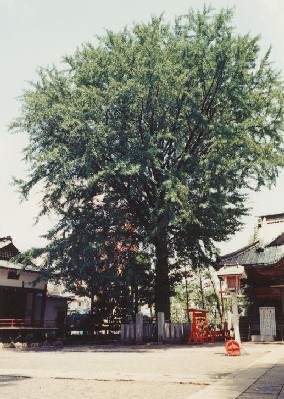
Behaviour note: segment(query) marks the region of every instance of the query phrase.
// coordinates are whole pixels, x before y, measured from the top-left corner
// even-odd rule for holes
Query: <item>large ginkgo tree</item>
[[[247,189],[258,189],[274,182],[278,168],[283,165],[283,85],[280,74],[270,65],[269,52],[260,56],[259,37],[238,34],[234,31],[231,10],[213,11],[205,8],[202,12],[191,12],[177,18],[173,24],[166,23],[163,17],[153,17],[149,23],[138,23],[117,33],[108,31],[93,43],[84,44],[72,55],[65,57],[63,66],[40,69],[37,81],[22,94],[22,112],[11,128],[29,135],[29,145],[24,150],[25,158],[30,166],[30,173],[26,180],[17,182],[23,195],[27,196],[33,187],[39,184],[43,190],[42,215],[51,212],[57,215],[58,223],[48,234],[49,243],[46,249],[45,266],[54,267],[71,280],[82,279],[96,281],[97,272],[101,273],[118,258],[110,255],[120,251],[118,272],[122,273],[127,263],[127,255],[146,247],[152,255],[155,275],[155,311],[164,311],[166,318],[170,318],[170,302],[173,268],[177,267],[175,259],[190,259],[193,266],[211,257],[217,242],[225,239],[241,226],[241,217],[247,213],[246,200]]]

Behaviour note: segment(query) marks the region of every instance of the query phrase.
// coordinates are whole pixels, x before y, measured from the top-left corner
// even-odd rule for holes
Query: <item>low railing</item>
[[[0,327],[21,327],[25,325],[25,320],[23,319],[0,319]]]
[[[10,318],[12,319],[0,319],[0,328],[12,328],[31,327],[39,327],[41,326],[41,322],[40,321],[36,322],[33,322],[22,319]]]

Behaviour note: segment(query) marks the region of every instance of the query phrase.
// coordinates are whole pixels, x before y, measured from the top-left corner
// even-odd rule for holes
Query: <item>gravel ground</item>
[[[19,380],[12,382],[0,382],[0,392],[1,398],[18,399],[33,399],[37,398],[44,399],[61,399],[65,398],[72,399],[78,398],[91,399],[142,399],[174,399],[185,398],[190,394],[195,392],[201,387],[185,384],[165,383],[157,385],[157,383],[153,382],[123,381],[99,381],[79,380],[45,379],[31,378],[33,379]]]
[[[224,349],[224,344],[210,344],[199,346],[152,346],[130,347],[121,346],[113,347],[101,347],[97,346],[56,348],[39,348],[31,350],[17,350],[5,349],[0,352],[0,398],[15,399],[60,399],[67,398],[118,399],[122,398],[133,399],[183,399],[230,374],[242,371],[263,355],[269,352],[269,346],[259,345],[251,345],[244,349],[242,356],[235,357],[225,356]]]

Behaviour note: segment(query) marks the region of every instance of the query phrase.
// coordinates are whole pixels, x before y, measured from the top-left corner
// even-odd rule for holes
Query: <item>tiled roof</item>
[[[10,260],[10,259],[18,254],[19,254],[19,250],[15,247],[10,236],[6,237],[0,238],[0,260]]]
[[[21,264],[17,263],[13,263],[8,261],[2,260],[0,260],[0,268],[9,269],[26,271],[31,272],[35,272],[37,273],[41,270],[31,265],[25,266]]]
[[[260,249],[258,241],[256,243],[241,249],[233,253],[222,256],[217,259],[216,264],[223,265],[233,265],[237,264],[244,265],[266,266],[275,264],[279,262],[284,256],[284,245],[271,245],[272,243],[267,246]]]
[[[282,245],[284,244],[284,233],[283,233],[280,235],[274,240],[269,244],[269,246],[273,246]]]

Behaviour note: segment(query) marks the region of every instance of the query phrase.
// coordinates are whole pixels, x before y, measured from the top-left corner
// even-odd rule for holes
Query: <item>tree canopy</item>
[[[270,64],[269,51],[261,58],[258,37],[237,34],[232,26],[232,10],[216,12],[206,8],[201,12],[191,12],[177,18],[173,24],[166,23],[163,17],[153,17],[149,23],[138,23],[117,33],[108,31],[93,44],[84,44],[72,55],[65,57],[63,67],[40,68],[38,81],[23,93],[21,115],[12,125],[12,129],[27,132],[31,141],[24,151],[26,161],[30,164],[30,174],[26,180],[17,182],[25,197],[36,184],[43,186],[42,214],[56,212],[59,222],[48,235],[49,241],[46,264],[54,264],[65,274],[83,276],[82,270],[93,270],[99,262],[114,259],[109,256],[102,258],[108,251],[110,240],[114,244],[122,239],[128,249],[133,245],[152,248],[155,261],[155,279],[156,311],[165,311],[166,319],[170,317],[169,298],[171,294],[171,270],[177,266],[170,259],[190,259],[193,264],[203,261],[213,254],[215,242],[222,241],[235,232],[241,225],[241,216],[247,213],[245,188],[256,189],[274,182],[278,167],[283,166],[283,84],[279,73]],[[123,228],[126,222],[134,226],[131,233]]]

